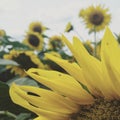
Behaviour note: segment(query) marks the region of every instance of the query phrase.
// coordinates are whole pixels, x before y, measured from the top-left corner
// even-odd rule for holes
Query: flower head
[[[101,60],[99,60],[88,53],[78,38],[74,37],[73,40],[73,45],[68,41],[66,37],[63,36],[63,39],[72,52],[77,61],[72,63],[66,60],[47,54],[46,55],[47,57],[58,64],[66,70],[69,74],[60,73],[60,72],[42,70],[33,68],[28,70],[26,73],[36,80],[50,88],[50,90],[44,90],[44,89],[27,86],[18,86],[13,84],[10,89],[10,95],[12,99],[15,103],[20,105],[34,112],[39,116],[37,120],[41,119],[50,120],[84,120],[91,119],[93,120],[101,118],[108,119],[120,117],[119,113],[120,107],[120,68],[120,48],[116,40],[109,29],[106,27],[106,31],[102,41],[101,48]],[[28,92],[34,93],[36,95],[29,95]]]
[[[49,43],[48,44],[50,49],[55,49],[56,50],[61,49],[64,45],[64,44],[60,36],[54,35],[56,36],[52,36],[49,40]]]
[[[5,54],[4,57],[4,59],[12,60],[18,63],[20,65],[18,66],[8,65],[7,68],[12,70],[10,71],[16,74],[18,74],[22,76],[26,76],[27,74],[26,75],[25,70],[27,70],[31,68],[42,68],[43,70],[44,66],[43,63],[40,61],[36,54],[33,53],[35,52],[29,51],[23,51],[15,50],[11,50],[9,54]]]
[[[28,32],[24,40],[23,39],[23,43],[27,45],[31,48],[37,50],[42,50],[43,48],[43,44],[44,40],[43,42],[43,37],[37,33],[33,32]]]
[[[43,26],[41,22],[36,21],[31,23],[30,23],[29,27],[29,31],[36,32],[40,34],[42,34],[46,29],[47,28]]]
[[[105,8],[100,5],[94,6],[93,5],[85,9],[83,9],[81,10],[79,16],[82,17],[85,23],[87,28],[91,30],[89,31],[93,31],[95,29],[97,31],[103,30],[105,27],[105,26],[109,24],[111,19],[111,16],[108,12],[108,8]]]

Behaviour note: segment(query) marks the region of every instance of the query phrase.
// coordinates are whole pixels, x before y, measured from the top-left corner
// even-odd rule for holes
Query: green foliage
[[[31,114],[29,113],[20,113],[15,120],[28,120],[31,116]]]
[[[19,64],[12,60],[0,59],[0,65],[10,65],[19,66]]]
[[[19,114],[19,113],[25,111],[23,112],[28,112],[28,110],[26,110],[19,106],[13,103],[11,99],[10,100],[9,91],[9,87],[6,83],[2,82],[0,82],[0,111],[8,111],[12,113]]]
[[[12,46],[8,49],[10,50],[14,48],[15,49],[28,50],[30,50],[30,48],[26,45],[18,41],[13,41],[10,39],[14,39],[9,36],[3,36],[5,37],[1,38],[0,45],[1,45],[5,48],[7,48],[7,46]]]
[[[9,87],[6,83],[2,82],[0,82],[0,120],[27,120],[27,118],[32,118],[30,117],[35,116],[34,114],[27,110],[13,103],[11,99],[10,100],[9,91]],[[24,79],[16,79],[16,81],[15,82],[19,84],[24,84],[33,85],[37,86],[37,82],[36,84],[33,80],[28,81],[30,80],[26,78],[22,78]]]
[[[15,83],[19,85],[27,85],[39,87],[46,89],[50,89],[45,86],[37,82],[28,76],[24,77],[22,77],[18,74],[16,74],[10,70],[12,69],[10,68],[6,68],[7,66],[20,67],[22,66],[16,62],[15,59],[8,60],[3,57],[5,54],[9,54],[12,49],[16,50],[31,51],[35,52],[38,57],[43,64],[43,65],[47,65],[52,69],[57,70],[63,72],[65,72],[62,68],[53,62],[49,60],[44,59],[45,57],[45,53],[57,52],[63,59],[71,59],[71,56],[67,55],[64,51],[62,45],[63,44],[59,44],[60,49],[49,49],[45,42],[43,48],[43,49],[39,51],[39,50],[37,51],[33,49],[32,49],[27,45],[24,44],[24,43],[17,40],[13,40],[15,39],[10,36],[6,35],[2,37],[0,37],[0,120],[30,120],[35,117],[35,114],[13,103],[9,95],[9,89],[12,83]],[[43,38],[48,40],[48,42],[50,38],[47,35],[43,34],[42,35]],[[24,57],[23,60],[25,59]]]
[[[19,85],[27,85],[34,86],[38,87],[39,86],[37,82],[32,79],[28,77],[21,77],[21,79],[18,75],[17,77],[15,77],[7,82],[5,82],[9,85],[11,85],[13,82]]]

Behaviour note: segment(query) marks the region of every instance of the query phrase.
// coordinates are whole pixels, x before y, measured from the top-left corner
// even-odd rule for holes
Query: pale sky
[[[52,29],[52,31],[50,31],[52,34],[63,33],[64,30],[67,23],[70,22],[75,26],[76,30],[80,35],[83,39],[91,39],[92,37],[92,35],[88,35],[88,31],[89,30],[85,29],[85,25],[83,24],[81,19],[78,16],[80,9],[88,7],[90,5],[95,4],[103,4],[110,9],[110,13],[112,14],[112,22],[110,23],[110,27],[113,32],[120,33],[120,0],[0,0],[0,29],[5,29],[8,35],[15,37],[18,36],[23,36],[27,30],[29,23],[33,21],[39,21],[43,23],[46,26]],[[76,33],[71,33],[71,37],[72,36]],[[102,34],[101,32],[100,36]]]

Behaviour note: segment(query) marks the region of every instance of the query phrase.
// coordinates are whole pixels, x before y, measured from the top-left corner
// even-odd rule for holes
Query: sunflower
[[[23,51],[15,50],[11,50],[9,54],[6,54],[2,57],[4,57],[4,59],[12,60],[18,63],[20,65],[18,66],[8,65],[7,68],[12,70],[10,71],[16,74],[18,74],[22,76],[26,76],[25,70],[28,70],[30,68],[42,68],[43,70],[44,66],[43,64],[34,52],[30,51]]]
[[[37,33],[33,32],[28,32],[24,40],[23,39],[23,43],[27,45],[31,48],[37,50],[42,50],[43,48],[43,43],[44,41],[42,36]]]
[[[41,24],[43,23],[36,21],[31,23],[30,23],[29,27],[29,31],[36,32],[40,34],[42,34],[46,29],[46,27]]]
[[[74,29],[72,24],[69,22],[68,22],[67,26],[66,24],[65,32],[69,32],[73,30]]]
[[[49,49],[53,49],[57,50],[61,49],[64,45],[64,44],[60,36],[54,35],[56,36],[52,36],[49,40],[48,45],[49,45]]]
[[[102,40],[101,47],[101,60],[98,59],[90,55],[84,47],[82,43],[77,37],[73,37],[73,45],[63,36],[65,42],[71,50],[73,54],[77,61],[77,63],[71,63],[66,60],[61,59],[52,55],[46,54],[47,57],[58,64],[66,70],[70,75],[59,72],[55,71],[49,71],[31,68],[26,73],[39,82],[45,85],[51,89],[47,90],[39,88],[28,86],[20,86],[13,84],[10,89],[10,95],[13,102],[26,108],[36,113],[39,117],[34,120],[93,120],[120,120],[120,48],[116,40],[109,29],[110,28],[106,28],[106,31]],[[34,94],[27,94],[32,93]]]
[[[104,7],[100,5],[94,6],[93,5],[85,9],[83,9],[81,10],[79,16],[82,17],[85,23],[87,28],[91,30],[89,31],[95,31],[93,30],[97,31],[100,31],[104,29],[107,24],[108,26],[109,22],[110,24],[111,16],[108,12],[109,9],[108,8],[104,8]]]

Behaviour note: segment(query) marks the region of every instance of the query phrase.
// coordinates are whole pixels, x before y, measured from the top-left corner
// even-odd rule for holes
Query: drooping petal
[[[40,108],[34,104],[37,100],[37,98],[35,102],[34,100],[36,99],[33,100],[32,98],[30,102],[30,99],[28,99],[27,94],[28,93],[26,93],[16,85],[14,84],[13,84],[10,89],[10,94],[11,98],[13,101],[15,103],[35,113],[39,116],[40,115],[44,117],[49,118],[55,120],[69,120],[68,117],[69,119],[69,114],[65,114],[58,112],[51,111]],[[39,102],[41,102],[40,100]]]
[[[52,91],[44,89],[34,87],[30,86],[32,87],[28,86],[21,86],[18,88],[22,88],[20,89],[26,91],[24,92],[29,92],[34,94],[38,96],[32,96],[26,95],[25,98],[26,99],[30,100],[28,101],[30,102],[36,106],[40,108],[41,108],[52,111],[57,112],[59,112],[63,113],[63,112],[67,114],[73,113],[77,111],[78,111],[79,107],[78,105],[74,103],[69,99],[58,94]]]
[[[36,80],[41,83],[52,89],[52,90],[57,92],[67,97],[68,97],[74,101],[79,104],[87,104],[93,102],[93,98],[88,92],[84,90],[78,82],[72,77],[66,74],[54,71],[50,71],[37,69],[32,68],[28,70],[27,73],[29,75]]]

